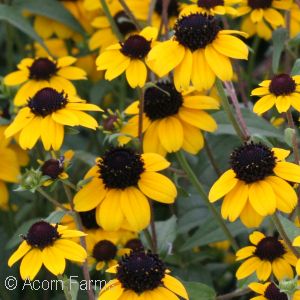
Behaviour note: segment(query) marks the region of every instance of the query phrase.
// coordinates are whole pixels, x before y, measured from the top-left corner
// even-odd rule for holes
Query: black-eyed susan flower
[[[300,75],[292,76],[285,74],[278,74],[273,77],[272,80],[266,80],[260,83],[258,88],[256,88],[252,91],[251,95],[261,97],[255,104],[253,108],[254,112],[260,115],[270,109],[275,105],[279,113],[286,112],[290,109],[291,106],[298,111],[300,111]]]
[[[40,138],[46,150],[51,148],[55,150],[59,150],[63,142],[64,136],[64,126],[83,126],[95,130],[98,126],[97,121],[92,117],[83,111],[102,111],[99,107],[93,104],[87,103],[75,96],[69,95],[60,90],[60,92],[52,88],[47,87],[40,90],[31,98],[28,99],[27,105],[20,110],[11,125],[6,129],[5,134],[6,137],[10,137],[20,133],[18,139],[20,146],[24,149],[32,149]]]
[[[76,262],[81,263],[85,261],[87,254],[84,248],[70,239],[77,237],[85,236],[85,233],[75,230],[70,230],[65,226],[50,224],[44,221],[40,221],[33,224],[30,228],[26,236],[21,236],[24,240],[17,249],[11,256],[8,261],[9,268],[22,258],[20,266],[20,273],[23,280],[28,279],[33,280],[43,265],[52,273],[55,275],[63,275],[66,265],[66,259]]]
[[[71,95],[76,95],[76,89],[70,80],[77,80],[86,79],[86,72],[79,68],[72,66],[70,66],[76,62],[76,58],[69,56],[59,58],[56,60],[50,57],[24,58],[18,65],[18,71],[15,71],[4,77],[4,84],[11,86],[21,85],[14,99],[14,104],[18,106],[25,105],[27,100],[35,94],[39,90],[46,87],[51,87],[60,91],[63,91]]]
[[[155,45],[148,55],[148,66],[160,77],[167,75],[170,71],[174,70],[174,82],[177,90],[188,89],[191,81],[196,90],[202,90],[211,88],[215,81],[216,76],[224,81],[231,80],[233,76],[233,72],[230,58],[243,59],[247,59],[248,55],[248,48],[244,42],[230,34],[234,33],[244,35],[242,32],[229,30],[222,30],[216,18],[207,14],[195,13],[178,19],[174,27],[174,36],[169,40]]]
[[[138,251],[133,251],[128,255],[124,255],[117,265],[107,270],[107,272],[115,274],[116,278],[110,281],[100,293],[98,300],[110,299],[108,300],[121,300],[138,299],[142,300],[151,299],[170,299],[179,300],[179,298],[185,299],[189,299],[189,298],[185,289],[181,282],[169,274],[165,264],[160,259],[157,254],[153,254],[143,250]]]
[[[130,249],[127,249],[118,247],[118,243],[119,239],[116,234],[112,235],[110,239],[109,235],[110,233],[106,234],[105,230],[97,230],[89,233],[86,240],[87,242],[88,262],[90,266],[94,266],[97,271],[104,269],[108,267],[111,267],[117,264],[117,259],[127,253],[130,253]]]
[[[247,32],[251,36],[256,34],[260,37],[266,40],[271,39],[272,35],[272,30],[285,25],[284,16],[277,10],[289,10],[293,1],[291,0],[242,0],[241,3],[237,9],[238,13],[237,16],[245,16],[242,22],[241,30]]]
[[[176,152],[182,148],[189,153],[195,154],[204,146],[204,139],[201,130],[212,132],[217,129],[217,125],[213,118],[203,110],[210,109],[219,109],[219,102],[212,97],[197,93],[193,93],[193,90],[180,93],[176,89],[173,83],[167,82],[159,82],[154,86],[146,89],[144,95],[144,103],[143,126],[144,137],[143,142],[144,152],[153,152],[158,153],[164,156],[169,152]],[[122,129],[121,132],[127,136],[120,136],[119,143],[127,143],[130,139],[129,135],[134,137],[138,137],[139,119],[139,100],[129,106],[124,112],[130,115],[134,115]]]
[[[249,284],[249,288],[260,296],[256,296],[250,299],[251,300],[300,300],[300,291],[297,291],[293,292],[293,295],[289,297],[286,293],[280,291],[279,287],[277,286],[272,282],[268,282],[263,284],[254,282],[254,283]]]
[[[45,161],[39,161],[41,171],[43,176],[47,176],[50,178],[42,185],[47,186],[51,184],[56,180],[58,179],[63,180],[68,178],[68,174],[66,173],[66,169],[67,169],[70,162],[74,155],[74,152],[71,150],[64,152],[64,155],[58,158],[51,158]]]
[[[297,204],[297,196],[293,188],[288,182],[300,182],[300,166],[293,163],[284,161],[290,152],[287,150],[276,148],[271,149],[261,143],[255,143],[251,142],[243,145],[234,150],[231,155],[230,160],[231,169],[225,172],[213,185],[209,193],[209,198],[210,202],[214,202],[225,196],[222,206],[221,211],[223,218],[233,222],[239,217],[244,224],[248,227],[255,227],[259,225],[265,216],[274,214],[277,209],[285,213],[291,213]]]
[[[279,281],[283,279],[291,279],[294,275],[292,267],[296,265],[297,259],[295,255],[290,251],[283,241],[274,236],[265,236],[262,232],[256,231],[249,236],[249,239],[252,245],[239,249],[236,254],[238,260],[236,261],[245,260],[238,269],[236,273],[236,276],[238,280],[248,277],[255,272],[259,280],[265,281],[273,274]]]
[[[191,0],[191,4],[187,5],[183,5],[183,8],[180,14],[181,15],[185,15],[195,13],[204,13],[212,15],[223,15],[227,14],[232,15],[236,15],[237,13],[236,9],[233,6],[241,2],[240,0]]]
[[[104,79],[111,80],[119,76],[124,72],[126,72],[126,77],[129,84],[132,88],[144,86],[147,78],[147,56],[153,45],[153,44],[157,37],[158,29],[153,27],[146,27],[138,34],[130,35],[125,41],[118,44],[115,44],[109,47],[103,52],[99,56],[96,61],[98,70],[106,70]]]
[[[118,230],[121,226],[123,221],[127,221],[135,231],[140,231],[149,225],[150,219],[150,209],[147,197],[163,203],[173,203],[177,193],[176,188],[172,181],[165,176],[156,172],[167,168],[171,164],[160,155],[153,153],[145,153],[140,155],[130,148],[122,147],[109,149],[102,157],[97,160],[97,164],[88,171],[84,178],[91,178],[91,181],[82,188],[74,197],[74,206],[77,211],[87,211],[96,208],[96,215],[97,223],[105,230],[111,231]]]

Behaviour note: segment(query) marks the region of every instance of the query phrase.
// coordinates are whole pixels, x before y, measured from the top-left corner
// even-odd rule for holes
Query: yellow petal
[[[146,171],[159,171],[167,168],[170,166],[170,162],[168,162],[165,158],[158,154],[154,153],[145,153],[141,155],[144,163],[144,167]]]
[[[35,277],[41,268],[42,266],[42,254],[40,249],[36,248],[32,248],[24,257],[22,260],[20,267],[20,273],[23,280],[29,279],[32,281]]]
[[[278,176],[288,181],[290,181],[300,183],[300,166],[293,163],[287,162],[277,162],[277,163],[274,169],[274,173]]]
[[[10,267],[23,257],[32,247],[25,241],[23,241],[18,248],[10,257],[8,261],[8,266]]]

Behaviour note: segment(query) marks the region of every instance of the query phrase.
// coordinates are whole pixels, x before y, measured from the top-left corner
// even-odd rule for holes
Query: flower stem
[[[186,173],[189,179],[194,186],[201,197],[205,202],[207,206],[213,215],[223,231],[227,238],[229,240],[234,251],[237,251],[239,248],[234,238],[231,233],[226,224],[214,206],[209,200],[207,195],[202,185],[193,171],[189,164],[184,155],[181,151],[177,151],[176,154],[177,159],[183,169]]]
[[[79,214],[75,211],[74,207],[73,196],[69,186],[68,186],[64,184],[63,186],[72,210],[74,214],[76,226],[79,231],[84,231],[82,221]],[[91,282],[88,266],[87,260],[85,260],[82,267],[83,275],[86,282],[89,283]],[[95,300],[95,296],[93,291],[90,287],[87,290],[89,300]],[[84,235],[83,237],[80,237],[80,243],[83,248],[87,251],[86,239]]]
[[[294,159],[296,164],[299,164],[300,159],[299,158],[299,152],[297,138],[295,125],[293,120],[292,115],[290,110],[288,110],[286,114],[288,122],[289,127],[294,130],[292,138],[293,149],[294,155]]]
[[[300,254],[295,247],[292,246],[292,243],[285,231],[283,226],[280,221],[276,213],[271,216],[272,220],[273,223],[281,237],[284,241],[287,246],[291,251],[297,258],[300,258]]]
[[[242,141],[246,140],[246,138],[243,133],[234,115],[229,103],[228,98],[224,89],[222,82],[218,79],[216,81],[216,85],[221,101],[223,108],[225,112],[235,131]]]
[[[132,12],[126,3],[125,0],[119,0],[120,3],[124,10],[126,14],[131,20],[139,31],[140,30],[142,29],[141,26]]]
[[[113,33],[117,36],[118,40],[121,41],[123,40],[123,37],[117,26],[115,21],[112,15],[106,2],[106,0],[100,0],[100,2],[102,6],[102,8],[112,28]]]

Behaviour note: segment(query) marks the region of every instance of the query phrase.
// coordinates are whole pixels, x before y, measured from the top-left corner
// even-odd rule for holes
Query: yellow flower
[[[38,161],[41,167],[40,168],[43,176],[47,176],[50,178],[42,185],[47,186],[51,185],[54,181],[58,179],[63,180],[68,178],[69,177],[67,173],[65,172],[69,165],[75,153],[71,150],[65,152],[63,156],[61,156],[57,159],[55,156],[45,161]]]
[[[300,247],[300,236],[299,236],[295,238],[293,242],[293,246]],[[298,275],[300,274],[300,259],[298,259],[296,266],[296,270]]]
[[[14,104],[18,106],[26,104],[26,101],[41,89],[47,87],[51,87],[60,91],[62,90],[71,95],[76,95],[76,89],[70,80],[77,80],[86,79],[86,74],[83,70],[70,65],[76,62],[76,58],[70,56],[66,56],[55,60],[50,57],[25,58],[18,65],[18,70],[7,75],[4,79],[4,84],[9,86],[22,85],[19,89],[14,99]]]
[[[97,121],[92,117],[83,111],[102,111],[99,107],[93,104],[85,103],[85,101],[74,96],[65,94],[63,91],[59,92],[57,90],[48,87],[40,90],[31,98],[28,99],[27,105],[20,110],[13,122],[5,131],[5,136],[10,137],[20,133],[19,140],[20,146],[24,149],[32,149],[39,139],[41,139],[45,149],[49,151],[51,147],[55,150],[59,150],[63,142],[64,136],[64,126],[83,126],[95,130],[98,126]]]
[[[21,236],[24,240],[19,247],[11,256],[8,261],[8,266],[10,267],[22,258],[22,261],[20,267],[20,273],[23,280],[28,279],[33,280],[43,265],[54,275],[59,275],[63,274],[66,266],[66,259],[76,262],[83,263],[87,256],[85,249],[73,241],[70,240],[71,238],[85,236],[85,233],[75,230],[70,230],[65,226],[50,224],[44,221],[39,221],[31,226],[26,236]]]
[[[89,49],[94,50],[100,48],[101,51],[109,46],[118,42],[118,39],[114,33],[111,26],[109,21],[102,10],[100,1],[96,0],[85,0],[85,6],[88,11],[92,11],[98,9],[101,11],[100,16],[96,17],[91,23],[94,28],[96,28],[96,32],[92,35],[89,41]],[[111,1],[107,1],[108,7],[111,14],[120,33],[126,38],[131,34],[136,33],[137,31],[136,25],[132,22],[131,18],[127,15],[122,6],[118,0],[113,0]],[[125,0],[125,1],[131,12],[135,17],[138,21],[146,22],[148,17],[149,10],[150,0]]]
[[[293,3],[293,4],[290,11],[291,13],[290,30],[290,34],[292,38],[296,37],[300,32],[300,8],[298,4],[297,3]]]
[[[0,158],[1,156],[0,163],[0,209],[8,210],[9,193],[5,183],[18,183],[18,178],[20,174],[20,166],[25,166],[28,162],[28,157],[25,151],[21,150],[18,145],[12,144],[10,139],[5,139],[4,132],[8,126],[0,126]]]
[[[222,205],[221,211],[223,218],[233,222],[239,217],[246,227],[255,227],[259,226],[265,216],[274,214],[277,209],[285,213],[291,213],[297,204],[297,194],[289,182],[300,182],[300,166],[283,160],[291,153],[287,150],[276,148],[271,149],[260,143],[251,143],[243,145],[234,150],[230,157],[231,168],[222,175],[213,185],[209,193],[209,198],[210,202],[214,202],[225,196]]]
[[[148,66],[160,77],[167,75],[170,71],[174,70],[174,82],[177,90],[188,89],[191,81],[196,90],[210,89],[214,83],[216,76],[224,81],[231,80],[233,76],[232,64],[229,58],[244,59],[248,59],[248,47],[239,39],[231,35],[232,33],[244,35],[242,32],[230,30],[222,30],[217,21],[214,17],[203,14],[195,13],[178,19],[174,27],[174,36],[169,40],[158,44],[149,52],[148,59]]]
[[[180,14],[181,15],[186,15],[196,13],[204,13],[212,15],[223,15],[227,14],[232,15],[236,15],[237,13],[236,9],[232,6],[241,2],[241,0],[191,0],[191,4],[187,5],[183,5],[183,8]]]
[[[124,42],[112,45],[99,55],[96,61],[98,71],[99,70],[106,70],[105,79],[111,80],[119,76],[126,71],[126,77],[129,84],[132,88],[144,86],[147,78],[147,68],[144,61],[152,47],[155,40],[157,38],[158,30],[153,27],[146,27],[138,34],[130,35]]]
[[[217,125],[214,119],[207,113],[203,110],[210,109],[219,109],[219,102],[214,98],[197,93],[192,93],[193,90],[181,93],[176,90],[174,84],[169,82],[158,82],[155,86],[147,88],[144,95],[143,133],[144,131],[143,146],[144,152],[154,152],[164,156],[170,152],[176,152],[182,148],[189,153],[195,154],[204,146],[204,139],[201,130],[212,132],[217,129]],[[122,129],[121,133],[134,137],[138,137],[139,117],[139,101],[135,101],[125,110],[125,114],[134,115]],[[123,144],[129,141],[131,137],[125,136],[120,136],[119,142]]]
[[[263,0],[265,1],[257,0],[242,0],[241,5],[237,8],[238,16],[245,16],[244,21],[243,19],[241,30],[247,32],[251,36],[256,34],[260,37],[266,40],[271,39],[272,35],[272,30],[285,25],[284,17],[277,10],[289,10],[292,4],[292,0]]]
[[[288,299],[293,300],[300,300],[300,291],[298,291],[294,292],[291,298],[288,298],[288,295],[280,291],[280,289],[272,282],[268,282],[263,284],[254,282],[254,283],[249,284],[249,288],[253,291],[260,295],[252,298],[249,300],[273,300],[277,299],[288,300]]]
[[[249,240],[253,245],[242,248],[236,252],[237,260],[238,261],[246,259],[237,270],[236,275],[237,279],[240,280],[251,275],[251,274],[255,272],[259,280],[266,281],[271,276],[272,272],[279,281],[287,278],[292,279],[294,275],[292,267],[296,265],[297,259],[293,253],[288,248],[283,241],[273,236],[265,236],[262,232],[256,231],[249,235]]]
[[[286,112],[290,109],[291,106],[298,111],[300,111],[300,75],[292,76],[285,74],[280,74],[274,76],[272,80],[265,80],[259,84],[260,87],[254,89],[251,94],[253,96],[257,96],[261,97],[255,104],[253,108],[254,112],[260,115],[270,109],[275,105],[279,113]]]
[[[188,300],[189,298],[185,289],[179,280],[170,275],[163,262],[159,259],[158,255],[148,252],[140,250],[141,251],[132,251],[129,255],[125,255],[119,262],[119,264],[107,270],[107,272],[115,274],[116,278],[110,281],[100,293],[98,300],[125,300],[138,299],[142,300],[153,299],[158,299],[179,300],[179,297]]]
[[[169,167],[170,163],[158,154],[153,153],[137,154],[133,149],[122,147],[112,148],[105,153],[103,157],[98,159],[96,165],[89,170],[84,179],[91,178],[91,181],[82,188],[74,197],[74,206],[77,211],[87,211],[96,208],[96,219],[98,224],[105,230],[111,231],[118,230],[121,226],[126,219],[134,231],[139,231],[147,227],[150,221],[150,207],[147,197],[160,202],[169,204],[174,202],[177,193],[176,188],[172,181],[165,176],[156,172]]]

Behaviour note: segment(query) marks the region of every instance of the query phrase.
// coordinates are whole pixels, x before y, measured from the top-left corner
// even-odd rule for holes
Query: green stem
[[[237,251],[239,248],[234,238],[231,233],[226,224],[214,206],[209,200],[207,195],[202,185],[193,171],[189,164],[184,155],[181,151],[177,151],[179,152],[176,152],[176,156],[181,166],[186,173],[189,179],[196,189],[200,196],[205,202],[207,206],[219,224],[220,226],[227,238],[229,240],[234,251]]]
[[[222,83],[221,80],[217,79],[216,81],[216,85],[221,101],[223,108],[225,112],[235,131],[242,141],[246,140],[245,139],[244,135],[234,115],[230,105],[229,102],[229,101]]]
[[[106,16],[107,17],[112,28],[112,30],[117,37],[119,41],[122,41],[123,39],[123,37],[117,26],[115,21],[113,17],[110,12],[109,8],[106,2],[106,0],[100,0],[100,2],[102,6],[102,8]]]
[[[285,231],[283,226],[280,221],[276,213],[271,216],[271,218],[273,223],[281,237],[284,241],[287,246],[297,258],[300,258],[300,254],[295,247],[293,247],[292,243]]]

